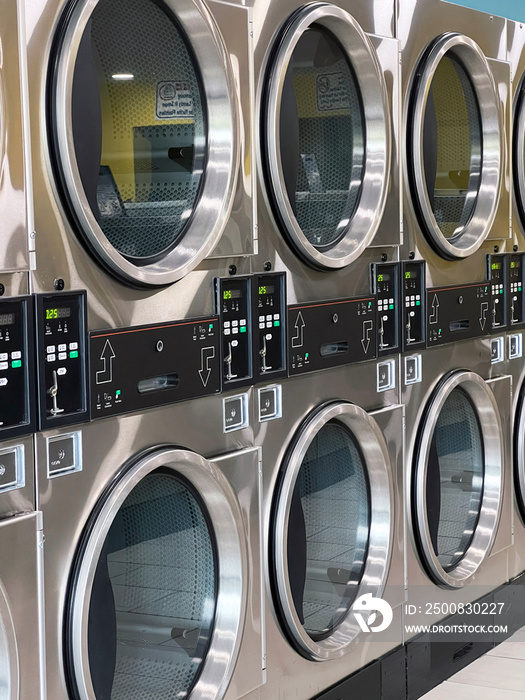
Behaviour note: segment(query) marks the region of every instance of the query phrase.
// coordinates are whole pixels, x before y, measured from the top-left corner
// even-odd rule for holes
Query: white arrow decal
[[[109,340],[107,338],[100,357],[104,364],[104,368],[96,373],[96,383],[99,384],[108,383],[112,382],[112,376],[113,360],[116,356]]]
[[[363,322],[363,333],[361,341],[364,353],[367,354],[369,348],[370,342],[370,334],[373,328],[373,324],[372,320],[367,320]]]
[[[482,330],[484,330],[486,323],[486,319],[488,312],[489,306],[488,302],[482,302],[481,305],[481,312],[480,310],[481,315],[479,319],[480,326]]]
[[[299,312],[294,325],[296,329],[296,335],[292,339],[292,347],[297,348],[302,347],[304,343],[304,332],[305,322],[301,312]]]
[[[438,319],[439,313],[438,314],[439,306],[439,300],[436,293],[434,295],[431,306],[432,308],[432,313],[429,318],[429,324],[436,324],[438,323]]]
[[[211,370],[210,364],[211,360],[215,357],[215,348],[212,346],[209,347],[201,348],[201,369],[199,370],[199,374],[204,387],[206,387],[210,377],[212,369]]]

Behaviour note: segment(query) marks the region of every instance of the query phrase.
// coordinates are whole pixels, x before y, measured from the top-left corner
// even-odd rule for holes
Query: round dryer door
[[[19,680],[20,676],[19,659],[19,655],[12,616],[11,615],[9,602],[4,587],[0,580],[0,659],[2,660],[0,664],[0,700],[19,700]],[[36,675],[38,670],[34,669]]]
[[[516,490],[516,496],[521,515],[525,520],[525,384],[522,384],[519,398],[514,426],[514,470]]]
[[[415,519],[415,528],[423,562],[430,576],[440,585],[453,588],[463,586],[477,570],[490,551],[495,537],[501,508],[503,473],[503,438],[500,418],[495,399],[489,387],[477,374],[461,371],[447,376],[437,388],[428,404],[416,447],[413,478],[413,515]]]
[[[299,652],[311,660],[326,660],[340,656],[361,630],[351,610],[356,599],[365,594],[381,596],[388,573],[391,552],[393,513],[391,470],[388,452],[383,436],[374,420],[359,407],[346,403],[327,404],[309,416],[294,438],[281,470],[273,508],[271,546],[275,600],[288,636]]]
[[[515,201],[521,218],[521,223],[525,228],[525,75],[521,77],[515,101],[514,114],[513,168]]]
[[[387,192],[390,161],[390,121],[387,95],[383,74],[372,44],[353,18],[343,10],[328,4],[312,3],[293,14],[282,31],[267,74],[267,87],[262,99],[264,138],[262,149],[265,156],[267,183],[277,217],[286,235],[302,258],[312,266],[323,269],[342,268],[358,257],[374,238],[383,213]]]
[[[67,626],[67,659],[77,697],[83,700],[158,700],[207,697],[220,700],[226,691],[235,664],[245,603],[246,551],[241,536],[242,518],[235,496],[224,475],[212,464],[191,452],[166,448],[146,454],[122,474],[104,495],[86,528],[71,577]]]
[[[126,282],[140,286],[169,284],[181,278],[214,249],[231,210],[238,156],[236,143],[237,119],[234,84],[226,53],[211,17],[198,0],[83,0],[71,3],[56,36],[55,61],[50,70],[50,128],[52,156],[66,206],[77,230],[104,266]]]
[[[488,235],[495,217],[502,175],[502,131],[498,98],[494,79],[486,58],[474,41],[460,34],[444,34],[427,48],[415,73],[406,117],[409,177],[414,203],[424,231],[437,252],[446,259],[465,258],[477,250]]]

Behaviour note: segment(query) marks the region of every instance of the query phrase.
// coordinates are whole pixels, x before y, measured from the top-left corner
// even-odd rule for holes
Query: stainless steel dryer
[[[29,700],[45,698],[44,678],[42,618],[42,514],[35,511],[35,480],[32,436],[3,440],[0,445],[0,654],[2,661],[0,665],[0,696],[6,700]]]
[[[369,263],[398,260],[397,247],[400,242],[400,205],[398,139],[399,107],[399,77],[398,44],[394,37],[394,2],[383,2],[378,13],[371,2],[305,2],[298,0],[279,2],[255,1],[253,13],[255,72],[257,96],[256,144],[258,156],[257,198],[259,255],[253,260],[254,270],[288,270],[288,300],[298,302],[349,297],[370,292]]]
[[[398,403],[398,389],[377,393],[378,365],[373,362],[297,376],[281,384],[259,386],[253,395],[256,424],[256,443],[262,447],[263,497],[266,565],[265,570],[267,650],[266,655],[267,684],[261,689],[260,698],[308,700],[401,644],[401,605],[404,599],[402,471],[403,467],[403,409]],[[365,634],[360,628],[351,606],[363,595],[383,597],[393,608],[393,620],[384,632]],[[371,685],[368,696],[375,697]],[[364,613],[365,623],[371,613]]]
[[[510,235],[509,162],[508,135],[510,131],[510,78],[506,52],[506,20],[439,0],[418,0],[418,2],[399,2],[397,30],[401,48],[404,152],[403,242],[402,259],[422,258],[427,261],[428,287],[480,281],[492,277],[486,263],[486,254],[503,250],[508,246]]]
[[[505,375],[490,377],[496,374],[492,361],[491,340],[480,338],[429,349],[422,355],[402,355],[403,379],[402,400],[405,406],[407,431],[406,440],[407,454],[405,480],[408,604],[405,625],[429,625],[459,611],[456,604],[478,599],[509,579],[508,560],[512,537],[512,483],[509,446],[511,379]],[[406,639],[414,635],[407,627]]]
[[[250,104],[251,89],[248,8],[211,1],[206,5],[200,0],[154,2],[150,0],[59,0],[44,4],[27,3],[27,50],[33,167],[37,268],[33,277],[34,291],[88,289],[88,328],[111,328],[207,315],[214,311],[213,276],[227,275],[231,264],[246,272],[254,249],[253,233]]]
[[[19,49],[25,45],[24,35],[23,5],[14,0],[2,0],[0,7],[2,19],[0,30],[0,38],[2,50],[2,59],[0,63],[0,173],[0,280],[8,295],[26,294],[28,289],[28,271],[31,263],[30,252],[34,247],[30,234],[26,202],[28,195],[26,188],[24,116],[22,102],[22,77],[26,72],[24,52]]]
[[[263,640],[260,570],[259,457],[251,428],[234,430],[248,421],[249,394],[242,394],[226,403],[215,397],[135,415],[94,422],[81,430],[53,431],[37,434],[38,500],[44,518],[45,625],[48,697],[58,700],[114,698],[133,699],[203,698],[236,700],[263,683]]]

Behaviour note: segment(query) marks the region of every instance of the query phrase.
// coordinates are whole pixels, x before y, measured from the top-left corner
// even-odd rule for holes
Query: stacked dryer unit
[[[23,10],[17,1],[7,0],[0,3],[0,41],[2,56],[0,68],[0,281],[2,288],[0,303],[0,659],[0,686],[2,695],[10,700],[28,700],[44,698],[42,652],[42,607],[41,603],[42,551],[42,519],[35,506],[35,482],[32,433],[35,425],[34,386],[34,353],[32,345],[32,304],[29,295],[29,268],[32,260],[31,223],[28,215],[25,164],[26,151],[22,101],[21,78],[25,71],[22,50],[24,33]]]
[[[506,50],[506,20],[434,0],[423,0],[416,3],[399,3],[398,25],[403,73],[403,128],[405,143],[404,240],[401,252],[404,285],[413,286],[426,306],[421,334],[413,344],[406,336],[401,357],[401,399],[406,411],[406,472],[405,476],[407,595],[405,625],[432,624],[448,617],[451,624],[486,623],[488,616],[449,616],[467,610],[461,605],[483,598],[490,611],[491,591],[509,580],[508,562],[512,543],[512,484],[509,445],[511,379],[506,374],[504,334],[510,319],[509,243],[510,239],[509,158],[507,140],[510,122],[510,78]],[[455,637],[414,638],[406,631],[409,697],[417,697],[494,644],[493,638]]]
[[[403,599],[401,470],[403,441],[402,411],[398,404],[397,354],[399,347],[397,265],[400,236],[400,205],[398,141],[399,83],[398,44],[394,37],[394,3],[376,14],[371,3],[286,2],[255,2],[253,10],[256,104],[258,254],[252,264],[260,326],[254,341],[254,369],[262,386],[254,386],[255,441],[262,451],[267,651],[267,682],[261,697],[312,698],[401,644],[401,604]],[[352,611],[353,603],[365,593],[384,595],[394,608],[394,621],[385,634],[363,634]],[[273,311],[283,312],[270,297],[285,280],[288,330],[285,346],[271,325]],[[379,693],[380,664],[345,686],[345,692]]]
[[[255,241],[252,206],[250,37],[248,8],[214,1],[91,0],[72,2],[59,0],[42,6],[27,3],[27,34],[37,265],[31,279],[36,299],[39,392],[38,477],[37,504],[42,509],[46,541],[44,558],[47,695],[54,698],[208,698],[235,700],[262,684],[264,655],[260,577],[259,456],[248,421],[249,389],[239,394],[240,378],[222,352],[219,314],[246,309],[242,288],[224,289],[214,279],[249,271]],[[245,323],[238,340],[252,333]]]
[[[522,24],[508,20],[508,49],[513,81],[513,126],[512,149],[513,181],[513,216],[512,221],[514,250],[510,258],[509,268],[512,286],[511,293],[512,325],[507,332],[507,356],[508,370],[513,382],[512,424],[511,422],[515,502],[514,517],[514,546],[511,553],[510,568],[511,576],[517,576],[525,571],[525,480],[523,434],[523,406],[525,370],[523,354],[524,302],[523,266],[525,262],[525,212],[524,208],[525,178],[525,155],[523,147],[523,137],[525,125],[524,94],[525,54],[525,32]]]

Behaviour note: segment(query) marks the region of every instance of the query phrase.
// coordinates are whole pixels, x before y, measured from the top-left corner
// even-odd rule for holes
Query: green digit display
[[[411,273],[410,271],[406,271],[405,274],[405,279],[411,279]]]
[[[377,277],[377,282],[383,282],[384,278],[384,275],[383,274],[379,274]]]
[[[223,292],[223,297],[225,300],[230,299],[232,298],[232,294],[231,290],[227,290]]]

